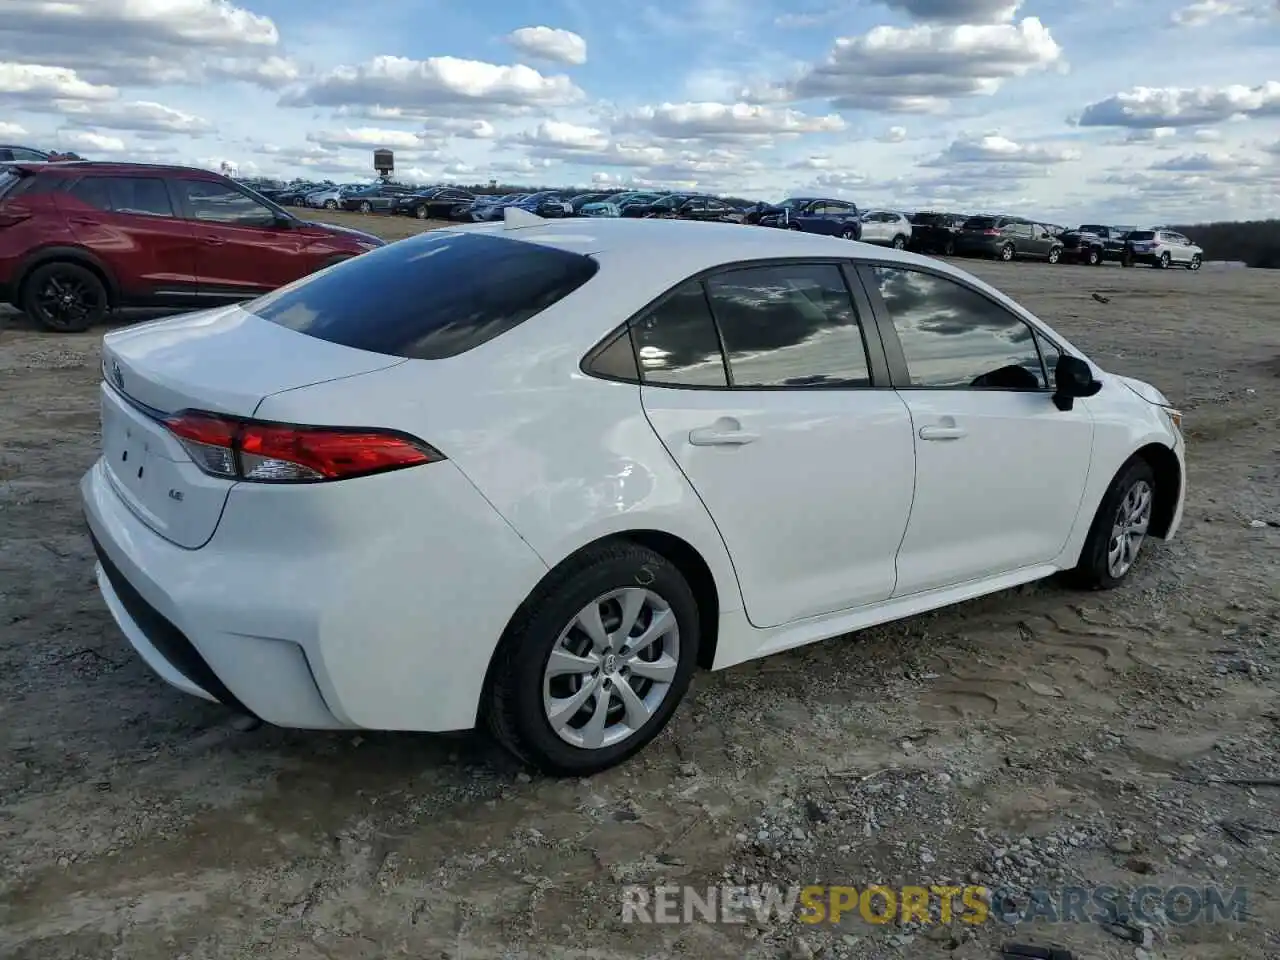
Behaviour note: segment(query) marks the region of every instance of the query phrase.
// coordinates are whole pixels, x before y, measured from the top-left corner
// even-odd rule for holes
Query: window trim
[[[578,366],[581,372],[596,379],[664,389],[707,391],[767,392],[782,391],[857,391],[893,389],[890,364],[877,313],[857,272],[861,262],[845,257],[774,257],[726,262],[689,275],[660,293],[607,333],[584,355]],[[707,288],[706,280],[714,276],[737,271],[766,267],[796,265],[835,265],[840,272],[858,318],[871,384],[863,386],[811,384],[805,385],[736,386],[721,330]],[[656,384],[644,382],[643,371],[632,330],[643,317],[659,307],[687,283],[696,283],[701,287],[713,322],[726,375],[726,385]],[[636,380],[624,379],[597,372],[593,363],[625,328],[631,341],[640,378]]]
[[[114,180],[131,179],[152,179],[161,181],[168,195],[171,209],[170,214],[141,213],[134,211],[122,211],[115,208],[109,187],[107,187],[107,208],[94,208],[105,214],[124,217],[141,217],[151,220],[185,221],[185,212],[180,202],[180,197],[175,191],[169,177],[162,172],[147,171],[135,174],[119,174],[89,171],[73,177],[64,178],[59,191],[73,195],[77,187],[89,180],[100,180],[107,184]]]
[[[976,393],[1040,395],[1051,396],[1056,390],[1053,373],[1047,367],[1039,338],[1056,348],[1063,355],[1074,355],[1038,325],[959,276],[921,264],[908,264],[880,259],[867,259],[857,261],[859,278],[872,305],[889,367],[890,380],[895,390],[928,392],[959,391]],[[915,271],[958,284],[1024,324],[1033,334],[1033,342],[1047,386],[1035,390],[1003,387],[960,387],[952,385],[923,386],[912,383],[904,350],[888,309],[882,297],[873,270],[877,267]]]

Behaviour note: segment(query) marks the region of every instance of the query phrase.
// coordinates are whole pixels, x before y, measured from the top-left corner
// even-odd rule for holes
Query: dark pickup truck
[[[1125,252],[1125,239],[1134,227],[1093,225],[1083,225],[1075,229],[1064,232],[1061,237],[1063,245],[1062,260],[1069,262],[1082,263],[1094,266],[1107,262],[1121,262]]]

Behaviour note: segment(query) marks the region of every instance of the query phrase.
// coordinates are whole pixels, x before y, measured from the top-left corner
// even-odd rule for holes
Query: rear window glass
[[[913,215],[909,218],[912,223],[916,225],[929,226],[946,225],[949,219],[946,214],[934,213],[918,213]]]
[[[368,252],[338,267],[305,278],[246,304],[245,309],[261,318],[326,341],[379,354],[416,359],[440,359],[458,355],[491,340],[555,304],[594,276],[600,265],[591,257],[534,243],[486,235],[433,231]]]
[[[965,221],[963,227],[969,229],[990,229],[996,225],[998,219],[991,217],[972,217]]]
[[[1108,228],[1100,225],[1084,225],[1079,228],[1080,232],[1095,233],[1100,233],[1107,232]]]
[[[1134,231],[1129,234],[1127,239],[1138,241],[1149,241],[1155,239],[1155,233],[1152,231]]]

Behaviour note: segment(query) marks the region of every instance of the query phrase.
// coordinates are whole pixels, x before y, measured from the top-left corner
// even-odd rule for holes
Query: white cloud
[[[1242,20],[1254,20],[1266,18],[1280,13],[1280,4],[1272,0],[1198,0],[1175,11],[1171,16],[1172,22],[1179,26],[1191,27],[1202,26],[1216,20],[1228,18],[1238,18]]]
[[[1078,150],[1048,145],[1021,144],[1001,135],[993,134],[975,138],[963,138],[955,140],[936,158],[928,163],[933,166],[948,166],[953,164],[992,163],[1047,165],[1062,163],[1081,159],[1081,154]]]
[[[104,153],[118,154],[126,152],[127,148],[125,142],[118,137],[85,130],[64,129],[58,131],[57,138],[59,145],[74,151],[99,154]]]
[[[644,132],[659,138],[672,140],[745,141],[798,136],[804,134],[838,132],[845,129],[846,123],[838,114],[811,116],[792,110],[747,103],[727,104],[708,102],[670,103],[643,107],[624,114],[614,122],[614,130]]]
[[[394,56],[380,56],[358,66],[341,66],[285,95],[280,103],[287,106],[366,106],[434,116],[446,108],[499,111],[504,109],[569,105],[584,99],[584,94],[567,76],[547,76],[525,65],[506,66],[446,56],[417,60]]]
[[[938,111],[954,98],[995,93],[1007,80],[1051,67],[1063,61],[1063,50],[1038,18],[1028,17],[1017,23],[970,25],[919,24],[909,27],[878,26],[862,36],[838,38],[826,59],[805,69],[795,81],[753,92],[762,101],[828,99],[838,108],[909,112]]]
[[[371,150],[379,148],[400,149],[418,149],[422,147],[422,139],[417,135],[406,131],[371,128],[362,128],[312,132],[307,135],[308,141],[329,149],[357,148]]]
[[[94,84],[82,79],[75,70],[61,66],[0,62],[0,97],[19,102],[27,106],[48,104],[55,100],[103,102],[115,99],[118,95],[118,90],[111,86]]]
[[[587,60],[587,43],[578,33],[544,26],[520,27],[507,36],[507,42],[522,54],[537,59],[572,66],[585,64]]]
[[[151,101],[137,101],[106,104],[94,104],[77,101],[59,100],[53,105],[67,117],[67,122],[73,126],[100,128],[145,133],[177,133],[196,135],[212,132],[215,126],[204,118]]]
[[[1280,116],[1280,82],[1270,81],[1256,86],[1232,85],[1223,87],[1169,88],[1139,87],[1088,105],[1078,120],[1079,126],[1102,126],[1144,128],[1201,126],[1220,123],[1237,116],[1257,117]]]
[[[25,128],[18,124],[4,121],[0,121],[0,139],[11,140],[26,137],[29,133]]]
[[[900,143],[906,141],[908,132],[906,127],[898,126],[892,126],[883,134],[878,138],[881,142],[888,143]]]

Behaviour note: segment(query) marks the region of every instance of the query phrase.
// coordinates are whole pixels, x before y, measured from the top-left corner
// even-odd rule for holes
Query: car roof
[[[526,241],[584,254],[616,256],[664,267],[670,264],[687,275],[737,261],[795,257],[840,258],[862,255],[884,260],[935,265],[939,262],[913,254],[857,243],[845,239],[808,233],[738,225],[644,218],[612,218],[597,220],[557,219],[509,229],[504,222],[450,226],[442,229],[458,232],[476,232]]]
[[[86,173],[90,172],[107,174],[120,173],[163,172],[193,174],[221,179],[223,175],[206,169],[179,165],[141,163],[122,161],[64,161],[51,164],[32,162],[28,165],[32,171],[41,171],[50,170]],[[12,166],[24,167],[29,164],[19,162],[10,164]]]

